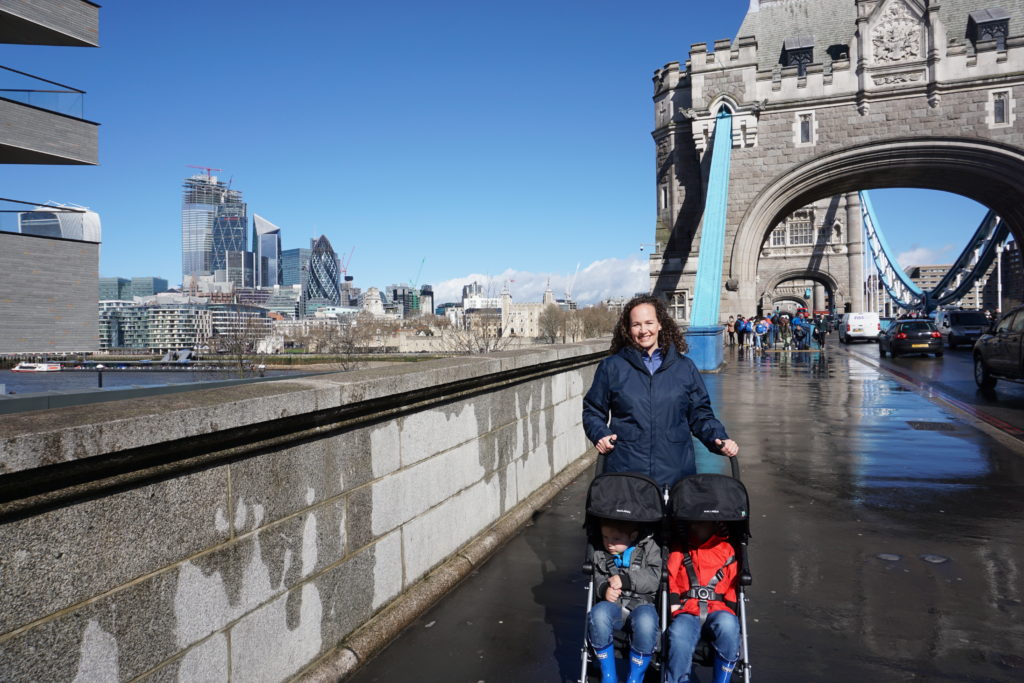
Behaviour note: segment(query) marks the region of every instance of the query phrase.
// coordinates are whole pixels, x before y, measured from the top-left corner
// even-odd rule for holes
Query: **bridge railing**
[[[185,679],[284,680],[328,657],[356,628],[414,588],[421,579],[518,506],[589,450],[580,424],[582,400],[607,341],[422,363],[6,416],[0,424],[0,669],[9,680],[127,679],[150,676]]]

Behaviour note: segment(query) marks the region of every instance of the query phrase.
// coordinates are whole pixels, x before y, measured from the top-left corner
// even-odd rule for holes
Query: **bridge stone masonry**
[[[397,366],[6,416],[0,426],[0,675],[6,681],[107,680],[335,680],[351,670],[472,569],[593,459],[581,425],[582,397],[608,344],[604,341]]]
[[[686,65],[673,62],[654,72],[657,187],[656,253],[650,256],[651,288],[673,304],[677,317],[685,321],[692,308],[712,138],[717,114],[725,106],[732,115],[732,153],[720,311],[753,313],[787,272],[794,279],[812,279],[845,295],[855,310],[863,308],[863,247],[856,191],[888,187],[907,187],[942,190],[966,196],[998,212],[1018,240],[1024,236],[1024,130],[1019,119],[1024,87],[1024,0],[993,3],[966,0],[752,0],[736,41],[718,40],[710,52],[705,44],[692,45]],[[776,272],[760,255],[772,230],[797,210],[833,197],[838,199],[845,236],[834,243],[832,273],[814,262],[813,253],[796,266],[787,264]]]

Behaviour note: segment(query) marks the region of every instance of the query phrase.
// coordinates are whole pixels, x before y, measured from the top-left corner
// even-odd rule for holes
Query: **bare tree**
[[[588,307],[579,312],[583,322],[583,339],[591,339],[607,335],[613,331],[619,317],[604,305],[597,305]]]
[[[239,309],[224,312],[214,323],[209,343],[209,347],[227,360],[233,369],[231,373],[243,378],[257,373],[256,361],[258,344],[269,333],[269,321],[260,315]]]
[[[557,304],[550,304],[541,311],[538,321],[539,338],[548,343],[554,343],[563,332],[565,321],[565,314]]]
[[[583,311],[572,309],[564,312],[563,333],[563,341],[575,342],[584,338],[584,324]]]
[[[505,349],[511,344],[512,337],[503,335],[501,314],[500,310],[487,310],[467,311],[464,321],[460,324],[441,328],[442,347],[449,353],[468,354],[488,353]]]

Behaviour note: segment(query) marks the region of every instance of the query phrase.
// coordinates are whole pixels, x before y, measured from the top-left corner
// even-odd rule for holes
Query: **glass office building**
[[[132,299],[132,281],[125,278],[115,277],[101,277],[99,280],[99,291],[98,293],[100,301],[114,301],[112,300],[126,301]]]
[[[304,290],[304,300],[326,303],[336,306],[340,304],[341,293],[340,288],[340,270],[338,258],[327,237],[322,235],[312,242],[307,281]]]
[[[257,263],[259,270],[257,274],[257,286],[264,287],[271,287],[282,284],[281,258],[282,254],[280,228],[258,215],[253,213],[253,250],[256,255]]]
[[[292,249],[281,251],[281,286],[305,285],[306,276],[308,272],[308,266],[312,251],[311,249],[303,248]]]
[[[224,269],[224,254],[228,251],[247,251],[247,207],[243,201],[241,192],[218,180],[216,176],[199,174],[185,179],[183,186],[182,225],[182,280],[191,275],[211,275],[215,271]]]
[[[153,296],[160,293],[168,291],[168,282],[166,279],[154,277],[137,277],[131,279],[131,293],[133,297],[142,297]]]

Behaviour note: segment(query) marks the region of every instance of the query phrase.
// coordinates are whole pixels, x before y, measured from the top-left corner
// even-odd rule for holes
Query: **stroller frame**
[[[738,619],[740,623],[741,651],[733,673],[742,675],[744,683],[752,681],[752,666],[750,662],[748,644],[746,602],[746,587],[752,584],[752,577],[750,573],[747,548],[749,534],[745,531],[736,539],[729,538],[736,551],[739,568],[737,586]],[[660,670],[659,680],[663,683],[667,682],[668,668],[664,659],[668,651],[668,629],[669,621],[667,551],[662,558],[662,567],[656,603],[659,608],[659,649],[652,660],[652,666]],[[587,593],[581,652],[581,671],[578,683],[587,683],[589,666],[592,660],[588,637],[589,614],[594,604],[596,589],[591,543],[588,537],[582,571],[589,578],[585,589]],[[661,540],[669,538],[667,527],[668,521],[669,488],[663,486],[660,493],[666,510],[661,523]],[[732,478],[740,482],[740,470],[736,457],[729,457]],[[604,456],[599,456],[595,469],[597,476],[604,473]],[[707,642],[702,639],[698,645]]]

